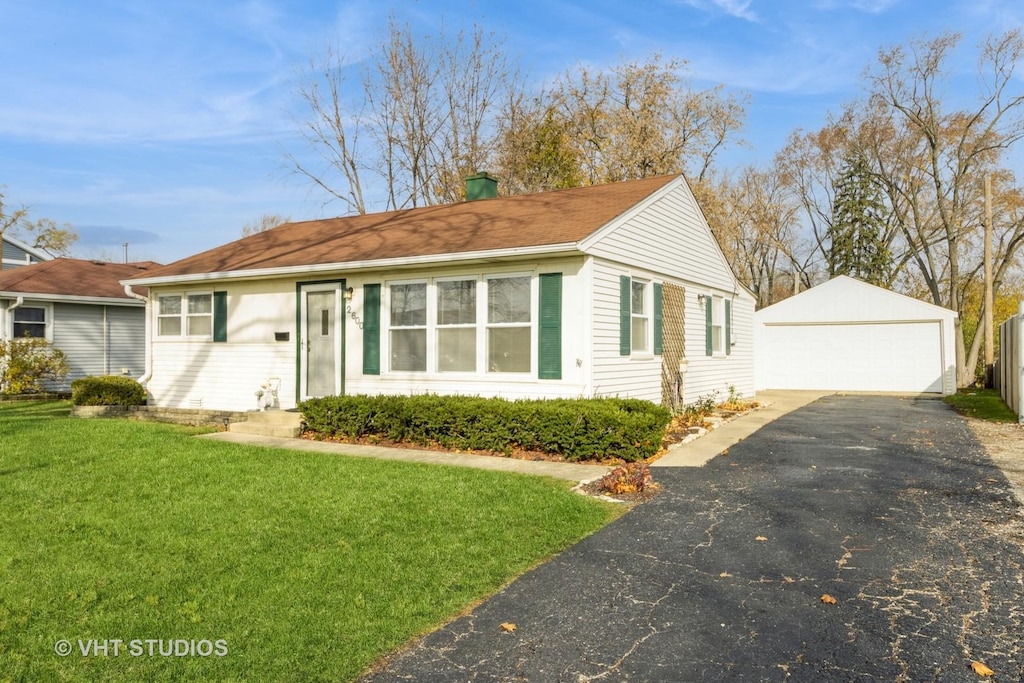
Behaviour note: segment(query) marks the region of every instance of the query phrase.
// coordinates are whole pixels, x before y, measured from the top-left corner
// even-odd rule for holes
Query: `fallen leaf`
[[[730,573],[726,572],[721,572],[719,576],[721,577],[719,578],[728,578],[732,576]]]
[[[972,670],[978,675],[984,677],[989,677],[994,676],[994,671],[988,667],[984,664],[978,661],[972,661],[971,666]]]
[[[761,536],[757,536],[756,538],[755,536],[755,541],[763,542],[768,540],[767,537]]]
[[[726,449],[720,452],[721,455],[726,455],[730,452],[728,451],[730,450]]]
[[[820,601],[825,604],[837,604],[838,602],[836,598],[828,594],[824,594],[820,597]]]
[[[515,623],[504,622],[499,625],[504,631],[509,632],[514,632],[517,627]]]

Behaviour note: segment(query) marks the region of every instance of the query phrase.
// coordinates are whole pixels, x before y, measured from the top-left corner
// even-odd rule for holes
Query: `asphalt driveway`
[[[432,633],[365,679],[369,681],[932,681],[1024,681],[1024,517],[1005,477],[985,456],[966,424],[941,401],[879,396],[828,396],[774,421],[699,469],[657,469],[663,494],[521,578],[465,616]],[[968,668],[977,659],[995,671],[995,678],[981,679]],[[835,597],[836,605],[820,601],[824,594]]]

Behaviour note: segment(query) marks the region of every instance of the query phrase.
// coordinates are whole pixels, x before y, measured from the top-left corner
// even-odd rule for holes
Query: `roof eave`
[[[132,306],[140,306],[144,303],[134,299],[109,297],[70,295],[34,292],[0,291],[0,299],[16,299],[20,297],[28,301],[73,303],[103,305]]]
[[[122,284],[137,286],[167,285],[224,280],[257,279],[266,279],[340,271],[357,271],[420,267],[457,262],[517,260],[539,256],[559,256],[580,253],[579,243],[574,242],[556,244],[456,253],[435,254],[419,256],[306,265],[176,275],[161,277],[146,277],[121,280]]]

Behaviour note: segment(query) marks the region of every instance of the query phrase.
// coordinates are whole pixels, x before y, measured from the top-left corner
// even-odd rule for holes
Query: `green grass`
[[[607,523],[617,512],[608,506],[570,492],[566,482],[485,471],[240,446],[192,438],[194,431],[170,425],[112,420],[71,420],[66,403],[0,403],[0,681],[149,680],[345,681],[353,679],[383,654],[446,620],[532,566]],[[125,643],[119,656],[83,656],[77,652],[77,640],[226,640],[227,656],[131,656]],[[63,658],[53,652],[57,640],[70,639],[76,652]]]
[[[958,412],[966,416],[993,422],[1006,423],[1016,423],[1019,419],[1005,403],[996,389],[963,389],[959,393],[945,397],[945,401],[949,404]]]

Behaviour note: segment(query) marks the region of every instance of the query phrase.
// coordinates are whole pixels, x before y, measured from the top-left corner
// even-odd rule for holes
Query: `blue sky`
[[[471,0],[229,1],[0,0],[0,178],[9,205],[27,205],[32,215],[74,225],[82,237],[73,255],[120,259],[127,241],[131,258],[169,262],[238,238],[243,224],[269,212],[307,220],[344,211],[288,172],[283,151],[304,152],[296,132],[294,91],[301,65],[331,42],[339,45],[349,62],[367,57],[384,31],[389,13],[421,32],[435,31],[442,20],[451,28],[479,26],[505,39],[505,49],[531,83],[538,84],[580,63],[598,68],[654,54],[686,60],[695,87],[717,85],[750,95],[744,148],[730,151],[722,160],[728,167],[767,162],[795,128],[816,129],[858,93],[860,77],[882,46],[956,29],[964,34],[952,96],[972,94],[975,45],[988,35],[1024,24],[1024,4],[1016,0],[536,0],[475,2]]]

